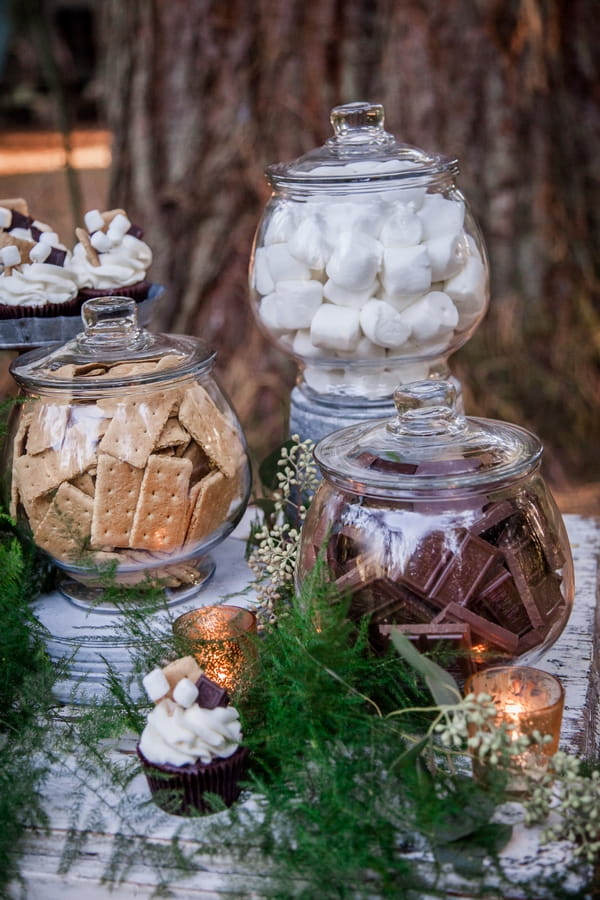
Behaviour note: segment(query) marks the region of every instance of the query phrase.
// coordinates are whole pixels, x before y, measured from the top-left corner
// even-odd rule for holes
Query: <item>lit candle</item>
[[[208,606],[192,610],[178,617],[173,624],[174,635],[185,644],[184,651],[192,654],[208,677],[229,691],[233,691],[241,684],[244,672],[255,648],[248,636],[257,632],[256,616],[252,611],[241,607],[226,605]]]
[[[558,750],[564,703],[564,691],[559,680],[549,673],[526,666],[507,666],[487,669],[470,676],[465,685],[465,693],[484,694],[490,695],[497,709],[495,724],[507,723],[511,740],[515,741],[524,736],[530,739],[535,732],[551,737],[544,743],[538,743],[534,740],[526,750],[512,757],[512,767],[515,771],[508,784],[509,792],[517,794],[527,789],[527,780],[533,778],[541,778],[547,770],[550,757]],[[473,760],[474,775],[485,781],[485,772],[482,765],[475,756]]]

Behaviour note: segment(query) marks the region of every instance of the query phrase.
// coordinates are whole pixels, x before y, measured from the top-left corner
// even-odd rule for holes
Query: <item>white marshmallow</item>
[[[386,351],[384,347],[374,344],[366,335],[362,335],[359,340],[357,345],[354,350],[345,352],[345,358],[364,360],[379,359],[384,359],[386,355]]]
[[[427,342],[438,340],[452,332],[458,324],[458,310],[448,295],[444,292],[434,291],[426,295],[399,314],[403,321],[412,332],[411,337],[413,341],[420,345]]]
[[[375,238],[381,229],[384,208],[382,204],[377,198],[373,199],[359,203],[355,202],[335,202],[319,203],[317,208],[322,230],[328,243],[333,248],[338,241],[342,232],[360,232]]]
[[[311,389],[320,394],[336,393],[346,382],[344,369],[326,368],[315,366],[307,366],[304,370],[303,376],[306,383]]]
[[[410,336],[410,328],[402,319],[400,314],[390,305],[384,301],[372,299],[364,306],[360,314],[360,323],[363,331],[370,341],[379,346],[387,348],[398,347],[405,343]]]
[[[269,270],[267,253],[266,248],[257,246],[254,253],[254,257],[252,269],[253,275],[253,286],[260,295],[266,295],[272,293],[275,288],[275,284]]]
[[[94,209],[87,212],[84,217],[84,223],[87,230],[90,234],[96,231],[104,228],[104,220],[99,209]]]
[[[321,305],[314,316],[311,325],[311,341],[316,346],[326,350],[349,351],[356,349],[360,336],[359,312],[355,310],[326,303]]]
[[[9,229],[12,221],[12,212],[9,208],[0,207],[0,229]]]
[[[4,266],[8,267],[17,266],[21,263],[21,257],[19,249],[16,245],[8,245],[0,249],[0,260]]]
[[[323,288],[323,295],[326,299],[335,304],[352,308],[359,309],[373,296],[378,287],[378,283],[375,279],[367,289],[359,291],[349,290],[341,286],[329,278]]]
[[[107,231],[108,238],[115,244],[120,243],[125,234],[127,233],[131,226],[131,222],[126,216],[119,212],[111,221]]]
[[[270,245],[265,248],[265,253],[268,269],[274,284],[282,280],[293,280],[310,279],[310,268],[293,257],[290,253],[287,244],[278,243]]]
[[[279,310],[279,320],[281,327],[287,330],[292,330],[306,328],[310,326],[313,317],[321,305],[323,298],[323,287],[320,282],[313,280],[304,281],[292,280],[282,280],[277,282],[275,294],[278,298]]]
[[[150,700],[155,702],[163,697],[169,692],[170,688],[169,682],[161,668],[155,668],[144,677],[142,681],[145,690]]]
[[[291,205],[287,203],[281,203],[269,211],[269,217],[264,234],[263,241],[263,245],[269,245],[277,243],[284,243],[288,241],[294,232],[296,227],[294,214]]]
[[[383,285],[388,294],[396,296],[421,294],[427,291],[431,284],[431,267],[426,248],[422,245],[407,247],[395,247],[384,250],[383,257]]]
[[[30,249],[29,256],[32,262],[44,262],[48,257],[52,250],[52,246],[49,244],[40,243],[37,243]]]
[[[447,199],[440,194],[427,194],[424,199],[423,204],[418,214],[423,224],[423,240],[429,240],[445,233],[455,233],[462,230],[464,222],[464,215],[465,211],[463,201],[458,198],[454,200]]]
[[[324,269],[331,253],[331,248],[316,218],[310,217],[303,220],[288,242],[288,249],[292,256],[313,270],[319,271]]]
[[[476,312],[484,310],[486,303],[486,274],[484,265],[478,257],[470,256],[462,270],[445,282],[444,290],[459,308],[459,311]]]
[[[422,221],[411,206],[403,204],[386,222],[383,227],[379,238],[384,247],[411,246],[418,244],[421,240],[423,229]]]
[[[330,279],[340,286],[350,290],[364,290],[370,287],[378,273],[381,262],[383,248],[379,241],[362,232],[350,232],[346,231],[341,234],[326,268],[327,273]]]
[[[432,281],[442,281],[451,277],[458,272],[466,259],[467,249],[462,232],[443,234],[424,243],[431,263]]]
[[[28,241],[32,241],[33,239],[32,234],[30,229],[21,228],[17,227],[18,228],[12,228],[10,232],[11,237]]]
[[[50,246],[56,246],[59,242],[59,237],[57,233],[52,231],[43,231],[39,237],[39,242],[46,244]]]
[[[293,353],[303,358],[308,357],[322,357],[325,355],[322,349],[316,346],[312,342],[310,329],[299,329],[296,333],[293,340],[291,348]]]
[[[101,253],[109,252],[114,245],[113,242],[107,234],[101,231],[95,231],[90,238],[90,242],[97,251]]]
[[[473,325],[484,314],[487,304],[487,290],[486,271],[484,265],[478,257],[473,256],[468,259],[464,268],[456,275],[445,283],[445,291],[451,298],[458,308],[459,318],[457,330],[464,331]]]
[[[182,677],[176,684],[172,695],[175,702],[186,709],[192,705],[196,700],[199,692],[195,683],[190,679],[186,677]]]

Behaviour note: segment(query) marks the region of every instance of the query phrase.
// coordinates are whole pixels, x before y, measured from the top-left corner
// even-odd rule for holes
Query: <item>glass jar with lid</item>
[[[164,586],[171,600],[191,596],[213,571],[209,550],[229,534],[245,511],[250,487],[250,472],[244,436],[238,419],[212,374],[216,355],[201,341],[188,336],[150,333],[138,326],[135,302],[126,298],[111,297],[86,300],[81,311],[85,330],[67,344],[28,352],[12,362],[10,369],[23,395],[13,411],[5,451],[5,472],[10,488],[10,512],[65,575],[60,590],[77,601],[93,600],[106,584]]]
[[[455,180],[459,170],[457,160],[401,143],[384,129],[384,110],[379,104],[353,103],[332,109],[333,138],[293,162],[270,165],[265,172],[273,191],[257,228],[250,264],[250,284],[253,307],[259,325],[276,344],[299,363],[299,379],[292,398],[299,414],[304,408],[339,423],[387,414],[396,385],[426,378],[448,378],[448,357],[468,340],[487,310],[489,295],[488,263],[482,235]],[[318,424],[314,424],[315,438],[320,437]],[[331,431],[327,421],[320,430]]]
[[[531,661],[540,657],[562,632],[571,611],[574,591],[572,558],[563,520],[540,473],[542,447],[538,439],[523,428],[500,421],[465,417],[456,411],[456,391],[451,382],[429,380],[402,386],[395,393],[398,417],[345,428],[322,439],[314,452],[323,477],[303,524],[297,574],[299,584],[321,554],[329,577],[349,603],[349,615],[356,620],[368,615],[373,645],[384,645],[395,628],[405,633],[423,650],[439,649],[465,675],[477,668],[517,659]]]

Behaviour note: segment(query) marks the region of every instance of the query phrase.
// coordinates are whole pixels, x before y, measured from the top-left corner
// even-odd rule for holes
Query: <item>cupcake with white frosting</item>
[[[34,219],[29,214],[26,200],[20,199],[0,200],[0,318],[7,319],[72,315],[77,312],[78,281],[70,266],[72,253],[60,241],[58,234],[47,225]]]
[[[114,295],[126,296],[141,302],[147,298],[152,285],[147,279],[147,274],[152,262],[152,250],[143,240],[143,230],[131,222],[123,209],[115,209],[103,212],[96,209],[87,212],[84,217],[85,228],[76,228],[77,242],[73,248],[72,269],[76,276],[79,287],[79,296],[82,301],[93,297]]]
[[[238,711],[229,704],[228,692],[205,676],[193,657],[187,656],[150,672],[143,681],[146,692],[155,705],[149,713],[136,750],[154,800],[166,812],[181,815],[212,812],[221,805],[231,806],[240,794],[240,782],[247,769],[248,749],[241,745],[242,733]]]

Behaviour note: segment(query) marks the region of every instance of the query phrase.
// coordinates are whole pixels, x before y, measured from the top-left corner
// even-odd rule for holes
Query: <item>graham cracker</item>
[[[90,535],[93,507],[93,500],[73,485],[65,482],[61,484],[46,513],[33,535],[36,543],[54,557],[63,560],[77,561],[81,557]]]
[[[160,550],[165,551],[174,550],[182,545],[185,534],[186,514],[188,502],[188,494],[192,465],[189,460],[152,454],[148,459],[143,478],[130,536],[129,547],[137,549]]]
[[[27,451],[31,456],[51,449],[58,450],[61,446],[66,432],[69,415],[69,405],[38,401],[33,407],[27,442]]]
[[[25,216],[29,216],[29,210],[27,201],[23,198],[11,198],[9,199],[0,199],[0,207],[15,210]]]
[[[193,484],[199,481],[211,471],[211,463],[207,455],[201,447],[191,439],[186,448],[178,448],[176,455],[189,459],[193,465],[191,480]]]
[[[184,656],[166,665],[162,670],[169,683],[170,689],[168,695],[171,699],[173,690],[177,684],[182,678],[186,677],[195,683],[203,673],[203,671],[196,661],[193,656]]]
[[[9,512],[12,518],[16,519],[19,500],[18,476],[16,469],[16,462],[19,457],[25,454],[25,450],[29,425],[32,413],[32,406],[29,404],[22,407],[13,443],[12,454],[11,489],[11,493],[9,507]]]
[[[100,450],[139,468],[144,467],[170,414],[173,401],[173,391],[166,391],[135,399],[121,400],[107,429],[99,445]]]
[[[90,264],[95,267],[101,266],[98,253],[91,243],[89,234],[84,228],[76,228],[75,233],[77,238],[83,247],[87,259]]]
[[[225,477],[220,471],[214,470],[195,485],[190,492],[190,509],[191,513],[184,543],[197,543],[209,535],[224,522],[232,501],[239,492],[239,480]]]
[[[62,448],[58,450],[50,449],[32,456],[28,454],[18,457],[14,462],[14,472],[19,492],[26,506],[35,499],[55,489],[63,482],[69,482],[76,476],[89,469],[96,461],[95,443],[79,425],[67,430]]]
[[[204,388],[195,384],[185,392],[179,408],[179,419],[182,425],[202,448],[210,459],[226,476],[231,477],[235,474],[243,454],[243,448],[237,431],[227,418],[220,412]]]
[[[190,442],[190,434],[181,426],[177,417],[170,417],[166,422],[164,427],[158,438],[156,445],[155,450],[165,449],[169,447],[174,448],[185,448]]]
[[[95,489],[95,483],[94,479],[89,472],[84,472],[72,479],[71,483],[76,487],[91,497],[94,497]]]
[[[130,534],[143,477],[143,470],[132,466],[128,463],[117,459],[101,452],[98,456],[91,535],[91,547],[128,547]]]

